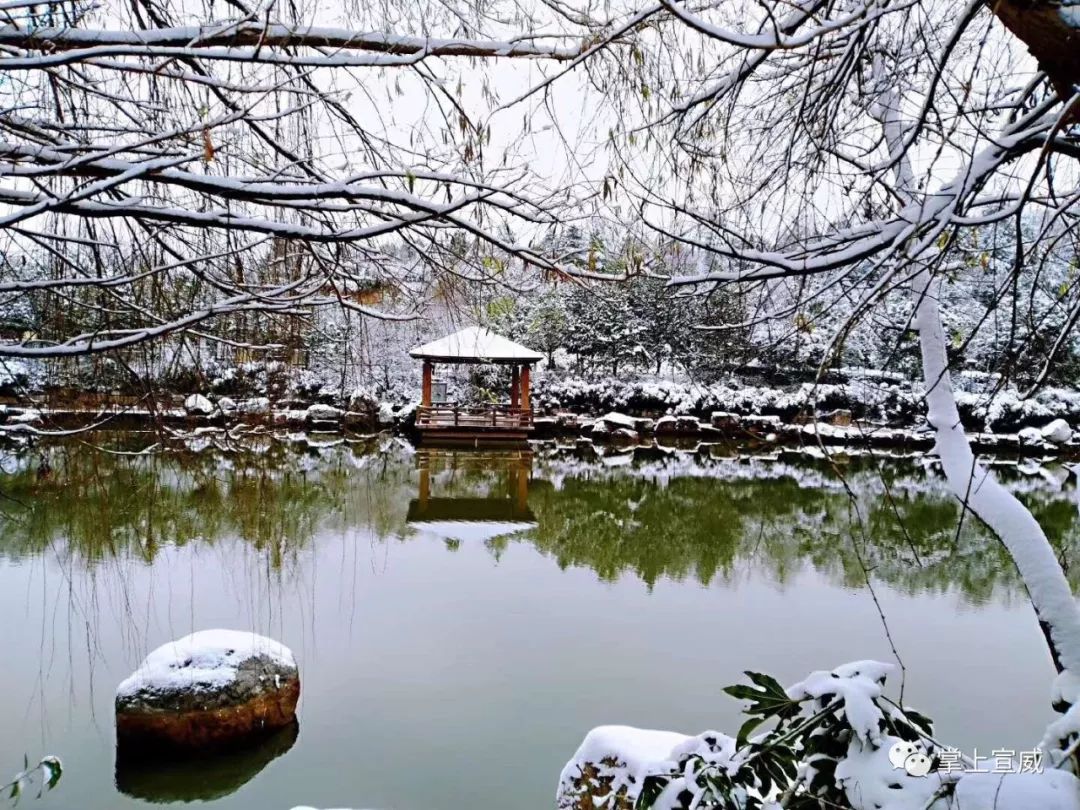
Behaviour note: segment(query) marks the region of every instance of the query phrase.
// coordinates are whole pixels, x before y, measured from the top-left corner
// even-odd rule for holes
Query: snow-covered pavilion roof
[[[412,357],[426,360],[456,363],[533,363],[542,359],[543,355],[493,332],[485,328],[475,326],[466,328],[442,338],[414,348],[409,353]]]

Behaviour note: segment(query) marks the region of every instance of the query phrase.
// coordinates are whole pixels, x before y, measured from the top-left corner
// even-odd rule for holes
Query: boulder
[[[701,424],[696,417],[685,415],[666,415],[657,420],[654,431],[659,435],[697,435],[701,430]]]
[[[208,416],[214,413],[215,407],[213,403],[206,397],[200,394],[192,394],[185,399],[184,404],[184,409],[189,415],[200,416]]]
[[[782,421],[780,417],[775,415],[754,415],[745,417],[740,420],[745,427],[757,430],[775,431],[782,427]]]
[[[342,425],[353,430],[367,430],[371,429],[376,425],[377,421],[375,413],[371,411],[357,411],[351,410],[345,412],[341,418]]]
[[[728,432],[734,432],[740,428],[741,421],[739,416],[735,413],[719,411],[711,412],[709,423],[712,427]]]
[[[607,438],[611,432],[610,426],[604,420],[598,420],[589,426],[586,430],[583,425],[583,432],[587,432],[594,438]]]
[[[394,425],[397,420],[397,416],[393,406],[388,403],[382,402],[379,407],[376,419],[378,427],[389,427]]]
[[[624,445],[635,444],[640,440],[640,436],[635,430],[628,428],[618,428],[610,431],[609,439],[613,442]]]
[[[851,411],[847,409],[838,409],[821,414],[821,419],[831,425],[837,427],[848,427],[852,425],[853,420],[853,416]]]
[[[364,412],[374,412],[378,410],[379,406],[379,400],[370,390],[361,387],[353,390],[350,394],[348,400],[348,408],[351,411]]]
[[[1052,421],[1041,429],[1041,435],[1045,440],[1054,444],[1065,444],[1071,440],[1073,432],[1069,424],[1063,419],[1058,418]]]
[[[254,738],[293,723],[300,690],[298,670],[290,650],[276,641],[248,632],[225,630],[204,630],[168,643],[151,652],[134,673],[118,685],[115,700],[118,747],[123,751],[203,751]]]
[[[316,422],[327,422],[340,420],[343,413],[341,409],[325,404],[313,404],[306,409],[306,418],[309,423]]]
[[[604,422],[611,430],[626,429],[639,433],[644,432],[650,432],[654,429],[654,424],[653,420],[645,417],[634,417],[613,411],[601,416],[599,421]]]
[[[237,409],[237,405],[235,401],[228,397],[220,397],[217,402],[217,407],[225,414],[229,414],[235,412]]]
[[[266,397],[256,397],[243,400],[238,404],[238,410],[242,413],[248,415],[266,415],[270,413],[270,400]]]
[[[1020,430],[1018,434],[1019,444],[1026,446],[1038,446],[1044,444],[1044,438],[1042,433],[1038,428],[1032,427],[1027,427]]]

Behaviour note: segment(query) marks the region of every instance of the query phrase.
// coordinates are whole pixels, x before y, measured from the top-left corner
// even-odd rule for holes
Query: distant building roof
[[[457,363],[532,363],[543,359],[543,355],[486,329],[481,327],[469,327],[438,340],[414,348],[408,353],[413,357],[427,360]]]

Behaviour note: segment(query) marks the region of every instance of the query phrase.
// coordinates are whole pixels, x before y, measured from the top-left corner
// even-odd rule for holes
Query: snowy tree
[[[555,264],[507,235],[507,220],[546,226],[555,220],[555,204],[526,184],[527,171],[463,99],[469,91],[494,97],[479,63],[494,60],[572,61],[583,48],[570,23],[535,33],[530,16],[518,12],[521,32],[480,6],[458,9],[435,3],[376,5],[349,3],[335,11],[295,4],[201,3],[93,3],[80,0],[49,0],[41,3],[7,3],[0,26],[0,156],[3,252],[0,289],[12,309],[32,298],[42,333],[0,345],[0,357],[58,357],[116,349],[179,332],[240,346],[272,339],[243,325],[256,315],[260,325],[332,305],[375,317],[409,317],[355,302],[348,293],[380,273],[392,278],[398,261],[384,249],[386,236],[396,235],[435,268],[472,258],[455,253],[452,232],[544,269]],[[475,90],[463,86],[467,72],[477,77]],[[214,329],[227,315],[236,328]]]
[[[1012,224],[1018,237],[1010,278],[1040,272],[1039,256],[1058,249],[1067,264],[1075,258],[1080,57],[1075,47],[1080,21],[1072,4],[1015,1],[957,4],[862,1],[740,4],[663,0],[649,11],[651,27],[634,60],[604,62],[611,87],[623,80],[626,91],[614,99],[629,124],[612,139],[623,163],[622,176],[650,225],[662,235],[726,259],[731,266],[675,279],[675,285],[704,287],[733,284],[769,291],[802,279],[816,279],[807,291],[791,297],[790,317],[797,318],[810,294],[828,309],[835,291],[856,290],[842,327],[829,338],[828,357],[882,300],[905,298],[910,315],[896,333],[913,333],[918,340],[928,420],[947,479],[957,498],[1003,542],[1026,584],[1058,672],[1053,701],[1068,713],[1048,731],[1046,747],[1066,766],[1080,736],[1080,614],[1061,568],[1037,520],[978,462],[963,431],[950,377],[950,339],[941,316],[949,281],[979,271],[964,260],[964,233],[995,223]],[[1061,297],[1060,341],[1064,342],[1080,308],[1080,289],[1070,283]],[[852,752],[878,750],[879,742],[857,728],[843,770],[858,766]],[[1030,796],[991,797],[977,807],[1049,806]],[[937,797],[896,794],[887,806],[924,807]],[[844,806],[859,808],[887,805],[848,790]],[[644,134],[653,158],[645,160],[631,148]],[[719,807],[741,807],[733,792],[721,791]],[[1027,223],[1037,223],[1033,241],[1022,237]],[[1076,795],[1061,807],[1076,807]]]

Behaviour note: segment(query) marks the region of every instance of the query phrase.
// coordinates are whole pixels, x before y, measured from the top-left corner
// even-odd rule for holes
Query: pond
[[[860,657],[903,661],[905,700],[935,719],[937,736],[966,750],[1033,746],[1047,719],[1051,664],[1028,601],[1004,552],[953,501],[926,459],[782,453],[757,457],[715,447],[610,451],[537,444],[530,453],[420,452],[396,438],[353,442],[286,437],[227,442],[224,436],[201,436],[184,452],[132,456],[141,439],[129,434],[7,452],[0,475],[0,639],[0,775],[17,770],[24,753],[61,755],[67,768],[58,789],[28,807],[110,810],[149,803],[206,800],[216,808],[366,807],[384,810],[544,810],[551,807],[559,771],[590,727],[613,722],[690,732],[738,729],[739,705],[720,691],[748,669],[771,672],[783,682]],[[170,639],[213,626],[252,630],[280,639],[297,653],[303,684],[298,727],[231,757],[145,769],[114,762],[113,690],[149,650]],[[1066,469],[1003,466],[1000,473],[1036,512],[1064,559],[1072,559],[1080,539],[1075,481]]]

